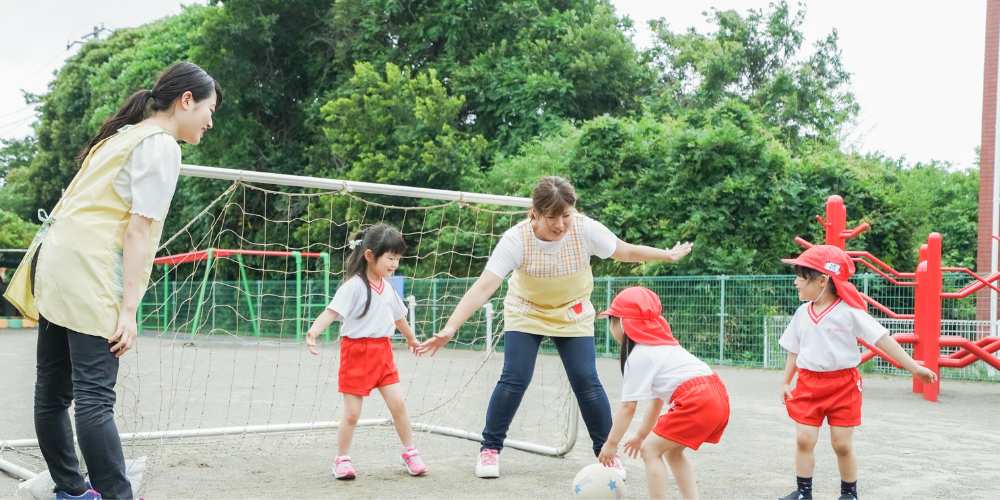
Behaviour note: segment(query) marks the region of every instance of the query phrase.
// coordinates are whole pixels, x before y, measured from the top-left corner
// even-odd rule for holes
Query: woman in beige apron
[[[212,116],[223,95],[216,81],[197,65],[184,62],[167,68],[151,90],[136,91],[81,152],[80,168],[36,236],[4,295],[24,316],[39,320],[34,411],[35,430],[59,498],[132,498],[113,410],[119,360],[133,345],[137,332],[137,306],[147,287],[153,258],[180,171],[181,152],[177,140],[196,145],[213,124]],[[90,485],[80,473],[67,409],[74,400],[77,438],[89,470]]]
[[[468,290],[440,332],[423,343],[417,351],[433,353],[448,343],[464,322],[495,293],[508,273],[512,272],[504,302],[504,368],[489,403],[476,472],[476,476],[486,478],[499,477],[499,454],[508,429],[532,376],[539,346],[545,336],[552,339],[559,353],[593,443],[595,456],[599,453],[609,433],[612,422],[610,403],[597,374],[594,338],[594,308],[589,298],[594,286],[589,258],[594,256],[626,262],[663,261],[673,262],[690,253],[691,243],[678,244],[670,250],[634,245],[621,241],[603,225],[575,211],[576,195],[572,185],[560,177],[544,177],[534,187],[529,218],[505,232],[476,283]]]

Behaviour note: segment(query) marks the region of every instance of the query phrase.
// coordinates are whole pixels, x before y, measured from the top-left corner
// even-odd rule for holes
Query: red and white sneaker
[[[334,477],[339,480],[353,480],[356,476],[356,472],[349,456],[345,455],[343,456],[336,457],[333,469]]]
[[[408,473],[412,476],[420,476],[425,474],[428,470],[420,455],[419,451],[415,448],[411,447],[404,451],[401,456]]]

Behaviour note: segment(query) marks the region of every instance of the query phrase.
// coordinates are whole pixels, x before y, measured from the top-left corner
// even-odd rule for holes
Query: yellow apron
[[[78,172],[36,235],[14,275],[4,296],[26,317],[37,320],[40,314],[53,323],[81,333],[108,338],[114,333],[121,304],[123,289],[123,242],[131,207],[113,189],[113,180],[128,161],[133,150],[147,137],[166,132],[157,126],[141,125],[124,128],[91,149]],[[162,233],[162,222],[154,221],[150,232],[148,260],[145,264],[141,285],[144,290],[148,283],[154,255]],[[98,150],[102,151],[102,162],[92,162]],[[32,280],[32,262],[37,260]]]
[[[573,219],[569,233],[565,236],[558,252],[547,254],[542,251],[528,221],[520,223],[524,248],[524,258],[520,267],[514,271],[508,283],[508,289],[504,302],[504,330],[559,337],[593,336],[595,311],[590,299],[593,288],[593,277],[590,264],[590,254],[586,252],[582,232],[582,215],[576,214]]]

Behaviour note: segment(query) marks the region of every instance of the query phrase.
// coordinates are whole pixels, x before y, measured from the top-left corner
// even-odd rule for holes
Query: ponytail
[[[92,148],[105,139],[115,134],[121,127],[139,123],[152,112],[168,110],[175,100],[182,96],[185,92],[190,91],[196,102],[209,97],[214,93],[216,97],[216,107],[221,106],[222,98],[221,87],[210,75],[197,65],[189,62],[181,62],[170,66],[159,77],[152,90],[143,89],[132,94],[113,116],[109,117],[102,125],[99,131],[79,153],[75,159],[80,167]]]

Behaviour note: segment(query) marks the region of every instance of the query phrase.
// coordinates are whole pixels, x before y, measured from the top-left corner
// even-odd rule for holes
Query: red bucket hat
[[[662,317],[662,307],[658,296],[649,289],[642,287],[630,287],[617,294],[609,308],[598,315],[599,318],[611,316],[621,318],[625,335],[639,344],[652,345],[679,345],[678,341],[673,336],[669,323]]]
[[[829,276],[832,280],[839,298],[852,307],[867,311],[867,305],[860,293],[853,284],[849,282],[850,277],[855,273],[855,267],[853,261],[845,251],[833,245],[816,245],[807,249],[794,259],[782,259],[783,263],[805,267],[815,270]]]

